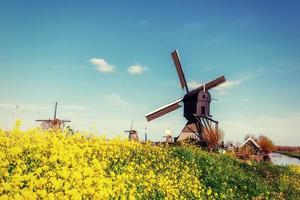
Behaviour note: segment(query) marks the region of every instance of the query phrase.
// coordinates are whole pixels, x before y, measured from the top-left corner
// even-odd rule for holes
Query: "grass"
[[[196,163],[201,172],[199,179],[203,182],[206,187],[211,188],[213,192],[217,193],[219,197],[226,194],[226,199],[251,199],[255,198],[262,199],[300,199],[300,174],[291,169],[291,166],[277,166],[267,162],[258,163],[254,162],[241,162],[229,155],[225,155],[210,153],[191,147],[176,147],[173,152],[174,156],[188,161],[195,160]],[[299,172],[300,167],[295,167]]]

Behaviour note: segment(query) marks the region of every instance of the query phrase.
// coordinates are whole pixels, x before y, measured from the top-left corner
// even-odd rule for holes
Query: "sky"
[[[182,108],[150,122],[146,122],[145,114],[184,96],[185,91],[181,90],[178,77],[171,56],[173,50],[178,49],[186,79],[190,88],[196,87],[221,75],[225,76],[227,82],[210,91],[215,100],[211,104],[211,113],[225,134],[224,141],[243,142],[245,134],[266,135],[279,145],[300,145],[300,25],[300,2],[295,0],[283,1],[198,1],[194,0],[136,1],[37,1],[0,0],[0,127],[6,130],[12,128],[16,119],[22,119],[24,129],[39,126],[35,119],[50,119],[53,115],[55,102],[58,102],[58,118],[71,120],[70,126],[76,130],[92,132],[99,135],[104,134],[108,137],[127,136],[123,131],[129,129],[133,119],[133,128],[137,130],[142,140],[147,126],[148,139],[155,141],[164,140],[165,130],[170,128],[174,136],[178,135],[186,122]]]

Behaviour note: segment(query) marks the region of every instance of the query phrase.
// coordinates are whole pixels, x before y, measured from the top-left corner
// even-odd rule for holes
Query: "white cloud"
[[[81,111],[88,110],[88,108],[83,106],[73,105],[69,105],[71,106],[60,106],[60,108],[65,109],[72,110],[76,110]]]
[[[47,107],[34,104],[30,104],[16,103],[0,103],[0,108],[3,109],[10,109],[8,110],[15,109],[32,110],[45,110],[50,108]]]
[[[93,58],[89,60],[90,63],[96,66],[95,68],[98,70],[103,73],[109,73],[113,71],[114,67],[114,66],[107,63],[104,59],[100,58]]]
[[[147,69],[147,68],[142,66],[138,64],[130,66],[127,68],[127,71],[131,74],[140,74],[144,73]]]
[[[195,81],[189,81],[188,83],[187,81],[188,88],[191,90],[195,89],[201,86],[202,84],[202,83]]]
[[[122,98],[122,97],[117,94],[113,93],[114,94],[109,94],[104,96],[105,103],[110,106],[113,106],[125,108],[131,108],[132,106],[132,105]]]
[[[300,128],[300,113],[295,113],[293,114],[284,114],[276,116],[262,116],[242,118],[237,118],[229,120],[225,120],[221,121],[221,126],[225,132],[227,139],[233,140],[237,140],[242,141],[246,134],[253,134],[257,136],[262,134],[267,136],[271,138],[277,145],[299,145],[300,137],[298,133]]]
[[[35,104],[31,104],[17,103],[0,103],[0,109],[13,110],[31,110],[36,111],[47,110],[51,110],[51,106],[43,106]],[[61,106],[59,105],[58,107],[63,109],[72,110],[79,110],[81,111],[89,109],[86,107],[75,105],[65,106]],[[54,109],[54,106],[53,107]]]
[[[218,92],[219,94],[223,96],[229,94],[229,90],[241,84],[245,79],[240,79],[236,80],[227,80],[222,84],[218,86],[215,88]],[[194,81],[191,81],[187,82],[188,88],[191,90],[195,89],[204,84],[199,82],[192,80]],[[249,99],[247,100],[244,99],[243,101],[249,101]]]
[[[224,90],[229,89],[236,86],[241,84],[241,80],[237,80],[231,81],[232,80],[227,80],[226,82],[220,85],[215,89],[220,90]]]
[[[226,80],[226,82],[220,85],[215,88],[219,93],[220,95],[224,95],[223,96],[228,94],[229,93],[229,89],[230,89],[239,85],[243,82],[242,81],[241,79],[239,80]]]
[[[241,79],[239,80],[233,80],[235,81],[228,80],[224,83],[220,85],[215,88],[219,93],[221,95],[227,95],[229,91],[229,89],[230,89],[241,84],[242,80]],[[196,89],[197,88],[204,84],[196,81],[190,81],[188,82],[187,83],[187,84],[190,90]]]

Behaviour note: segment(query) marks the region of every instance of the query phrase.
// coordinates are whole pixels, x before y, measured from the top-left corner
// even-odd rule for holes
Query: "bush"
[[[224,132],[220,129],[218,128],[214,128],[211,126],[207,126],[209,127],[204,128],[203,133],[203,138],[209,148],[214,148],[218,146],[221,142],[222,141],[224,136]]]

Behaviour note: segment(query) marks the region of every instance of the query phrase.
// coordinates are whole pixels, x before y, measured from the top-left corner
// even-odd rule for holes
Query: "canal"
[[[299,165],[300,167],[300,159],[291,157],[278,153],[270,153],[269,155],[272,163],[278,165]]]

